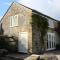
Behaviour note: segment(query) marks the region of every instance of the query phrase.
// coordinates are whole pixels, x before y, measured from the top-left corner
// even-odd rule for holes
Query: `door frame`
[[[47,35],[47,40],[46,44],[47,48],[46,50],[54,50],[55,49],[56,41],[55,37],[55,33],[48,32]],[[49,35],[50,35],[50,36],[49,37]],[[50,39],[49,40],[49,38],[50,38]],[[50,42],[50,43],[49,44],[49,42]],[[55,44],[55,45],[54,46],[54,44]],[[47,47],[47,45],[48,45],[48,46]]]
[[[19,32],[19,36],[18,47],[18,52],[23,53],[28,53],[28,42],[27,45],[27,51],[25,52],[20,52],[19,50],[19,46],[20,36],[22,33],[26,33],[27,35],[27,43],[28,41],[28,32]]]

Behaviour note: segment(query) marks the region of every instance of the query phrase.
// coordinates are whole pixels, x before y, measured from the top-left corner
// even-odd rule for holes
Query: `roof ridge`
[[[13,1],[9,7],[6,12],[1,19],[1,21],[0,22],[1,22],[3,18],[6,14],[12,5],[15,3],[15,4],[18,3],[18,4],[23,6],[27,8],[33,10],[31,11],[35,11],[35,13],[38,13],[51,19],[58,21],[58,20],[55,19],[42,13],[36,10],[26,6],[16,1]]]

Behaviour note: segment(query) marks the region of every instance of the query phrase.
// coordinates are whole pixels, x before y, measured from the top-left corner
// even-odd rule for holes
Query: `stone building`
[[[8,9],[4,16],[3,16],[1,20],[3,31],[4,29],[4,35],[13,36],[17,36],[18,38],[18,52],[29,53],[37,53],[38,51],[37,52],[37,47],[39,48],[40,47],[39,44],[40,44],[39,41],[39,33],[36,29],[32,29],[34,28],[32,27],[30,22],[32,21],[32,14],[36,14],[35,13],[46,17],[48,19],[49,27],[48,31],[47,32],[47,38],[45,41],[46,46],[45,44],[46,49],[44,50],[50,50],[55,49],[55,47],[58,42],[58,37],[55,31],[54,30],[55,25],[56,26],[58,21],[41,13],[36,11],[37,10],[34,10],[23,5],[16,2],[13,2],[9,8]],[[37,45],[36,44],[37,42]]]

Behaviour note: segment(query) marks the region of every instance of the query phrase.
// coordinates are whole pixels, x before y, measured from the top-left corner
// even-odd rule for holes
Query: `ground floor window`
[[[47,50],[55,49],[56,45],[56,38],[55,33],[47,33],[47,37],[46,46]]]

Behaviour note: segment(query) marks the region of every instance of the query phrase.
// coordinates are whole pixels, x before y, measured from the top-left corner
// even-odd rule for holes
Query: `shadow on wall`
[[[2,22],[0,25],[0,35],[3,35],[4,33],[4,29],[2,27]]]
[[[40,41],[39,36],[40,38],[39,33],[39,31],[35,28],[33,26],[32,31],[32,38],[33,36],[32,41],[32,49],[33,53],[39,54],[40,52]]]
[[[1,35],[0,38],[0,49],[6,49],[10,52],[17,52],[17,40],[18,42],[17,38],[16,38],[13,36],[9,37],[6,35]]]
[[[24,53],[28,51],[26,48],[25,44],[24,46],[25,42],[24,37],[22,40],[24,40],[23,42],[19,41],[18,43],[18,37],[14,36],[10,36],[10,38],[8,35],[4,35],[4,30],[2,26],[2,24],[0,24],[0,50],[2,48],[6,49],[10,52],[12,52],[17,51],[18,53],[18,45],[19,43],[19,48],[23,53],[24,51]]]

